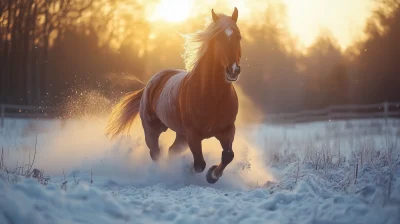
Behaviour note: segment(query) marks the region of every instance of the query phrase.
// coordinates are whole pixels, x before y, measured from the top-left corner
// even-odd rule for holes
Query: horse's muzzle
[[[239,76],[241,71],[241,67],[235,63],[231,66],[227,66],[225,69],[225,73],[227,81],[232,82],[237,81],[237,80]]]

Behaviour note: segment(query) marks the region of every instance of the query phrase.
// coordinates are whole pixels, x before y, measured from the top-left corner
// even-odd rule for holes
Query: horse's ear
[[[214,22],[216,22],[219,18],[219,16],[215,14],[214,10],[212,8],[212,17]]]
[[[232,21],[233,19],[236,23],[237,22],[238,16],[238,11],[236,7],[235,6],[234,11],[232,15]]]

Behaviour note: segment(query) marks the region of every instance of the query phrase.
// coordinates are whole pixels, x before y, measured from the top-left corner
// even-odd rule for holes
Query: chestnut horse
[[[216,183],[222,175],[224,170],[234,157],[232,146],[235,135],[235,122],[238,111],[238,98],[233,83],[238,79],[240,72],[241,46],[241,34],[237,25],[238,11],[236,7],[231,17],[223,14],[216,14],[212,8],[212,22],[203,30],[186,36],[184,57],[187,70],[169,69],[163,70],[154,75],[143,89],[127,94],[112,110],[107,128],[107,134],[113,137],[128,130],[137,114],[140,114],[141,121],[145,136],[145,141],[150,151],[151,160],[157,161],[160,155],[159,136],[169,128],[177,133],[175,140],[169,149],[169,155],[176,155],[189,148],[193,155],[194,162],[193,167],[195,172],[199,173],[203,172],[206,166],[202,151],[202,140],[214,137],[219,140],[223,150],[220,164],[212,166],[207,173],[206,178],[209,183]]]

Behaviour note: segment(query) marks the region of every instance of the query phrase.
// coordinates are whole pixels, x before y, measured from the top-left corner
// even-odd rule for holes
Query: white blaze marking
[[[237,68],[237,64],[235,62],[232,66],[232,71],[235,72]]]
[[[225,33],[229,38],[231,36],[233,32],[232,28],[228,27],[229,28],[225,29]]]

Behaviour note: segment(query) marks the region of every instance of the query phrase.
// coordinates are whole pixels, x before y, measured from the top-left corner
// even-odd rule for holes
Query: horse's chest
[[[214,100],[210,99],[210,100],[192,108],[194,116],[193,117],[194,121],[199,128],[206,132],[211,132],[221,130],[234,123],[236,118],[237,112],[237,106],[232,102],[211,102]]]
[[[219,104],[210,104],[206,103],[203,105],[201,105],[195,108],[195,114],[198,116],[210,119],[222,119],[226,118],[233,117],[235,116],[234,109],[229,105],[221,103]]]

